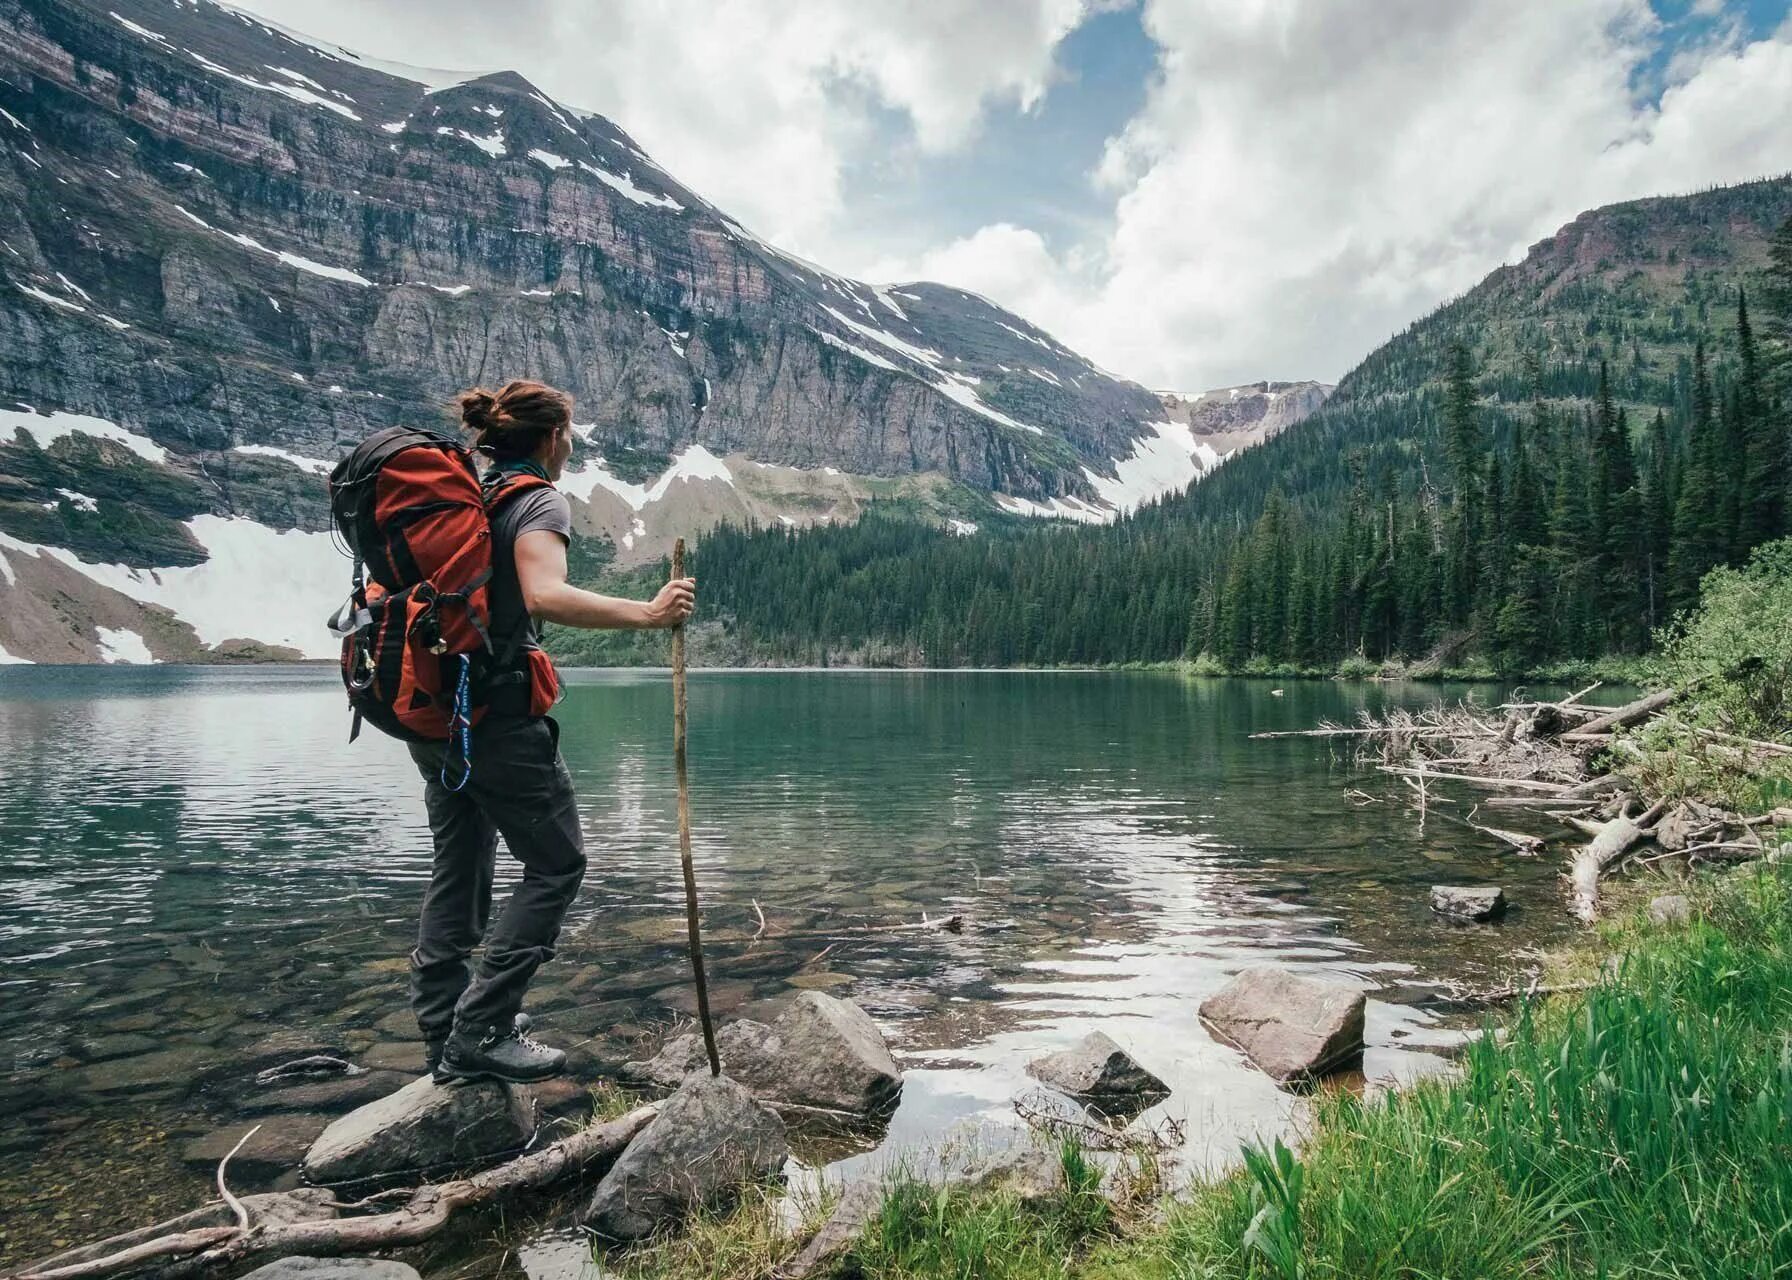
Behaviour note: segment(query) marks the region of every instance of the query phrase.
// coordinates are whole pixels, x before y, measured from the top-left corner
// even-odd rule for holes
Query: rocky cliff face
[[[1222,458],[1242,448],[1261,443],[1314,413],[1334,390],[1334,385],[1313,381],[1283,382],[1265,381],[1190,395],[1173,392],[1158,393],[1165,418],[1188,425],[1195,440],[1208,446]]]
[[[323,472],[355,440],[392,423],[446,423],[443,406],[458,388],[527,374],[571,390],[583,439],[574,482],[586,531],[607,535],[623,558],[660,554],[670,534],[721,516],[793,522],[849,517],[864,499],[889,491],[1111,515],[1124,461],[1158,442],[1159,399],[1103,372],[1038,329],[976,296],[930,283],[877,288],[778,253],[674,180],[612,122],[556,104],[511,72],[450,84],[310,42],[204,0],[0,0],[0,602],[0,652],[35,660],[83,660],[145,649],[157,659],[246,652],[327,653],[313,593],[342,572],[325,536]],[[277,547],[276,574],[304,580],[305,612],[261,597]]]

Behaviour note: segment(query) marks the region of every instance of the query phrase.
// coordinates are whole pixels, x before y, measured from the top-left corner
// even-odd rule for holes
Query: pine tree
[[[1776,414],[1771,412],[1760,360],[1748,314],[1746,295],[1739,291],[1737,330],[1739,366],[1735,395],[1736,427],[1742,443],[1742,469],[1734,558],[1740,561],[1755,547],[1785,533],[1788,469],[1786,430]]]
[[[1639,503],[1640,510],[1643,584],[1647,629],[1651,635],[1666,619],[1667,570],[1673,527],[1672,478],[1665,413],[1658,412],[1649,433],[1646,463]]]
[[[1477,396],[1470,353],[1460,341],[1450,348],[1444,396],[1444,429],[1446,458],[1450,468],[1454,494],[1446,534],[1447,552],[1444,607],[1450,624],[1457,626],[1467,625],[1475,601],[1478,539],[1482,501],[1480,465],[1483,451]]]
[[[1723,515],[1724,470],[1719,457],[1722,447],[1713,418],[1713,394],[1703,342],[1695,347],[1692,418],[1688,427],[1685,468],[1674,513],[1668,577],[1668,602],[1671,612],[1680,613],[1696,603],[1700,582],[1705,574],[1725,560],[1730,539]]]

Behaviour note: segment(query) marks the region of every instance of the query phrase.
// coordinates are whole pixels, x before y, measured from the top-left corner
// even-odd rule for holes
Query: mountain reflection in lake
[[[769,1018],[796,989],[818,988],[859,1001],[884,1028],[908,1080],[882,1149],[925,1144],[965,1117],[1007,1116],[1031,1058],[1101,1027],[1174,1087],[1154,1113],[1185,1118],[1193,1158],[1218,1159],[1286,1117],[1292,1101],[1201,1030],[1195,1006],[1241,966],[1267,961],[1349,977],[1384,994],[1370,1003],[1368,1075],[1396,1079],[1428,1069],[1448,1036],[1408,1000],[1423,981],[1504,978],[1518,950],[1564,934],[1552,862],[1519,859],[1436,808],[1423,830],[1398,793],[1352,774],[1346,747],[1314,739],[1248,741],[1249,732],[1351,719],[1360,707],[1500,690],[1291,681],[1280,698],[1263,682],[1189,679],[1166,673],[700,672],[693,677],[690,746],[697,862],[717,1014]],[[404,1002],[405,961],[430,857],[417,777],[401,747],[375,733],[350,747],[341,693],[328,669],[4,669],[0,679],[0,1061],[9,1071],[0,1089],[0,1261],[14,1260],[198,1203],[208,1194],[205,1136],[240,1119],[254,1069],[321,1045],[387,1071],[415,1071],[421,1056]],[[670,685],[664,673],[572,672],[561,745],[579,788],[592,866],[559,951],[531,993],[540,1031],[594,1076],[647,1051],[693,1008],[685,963],[670,750]],[[1502,882],[1515,906],[1503,925],[1463,930],[1431,917],[1425,890],[1434,882]],[[956,913],[969,922],[964,933],[857,931]],[[239,1190],[267,1185],[277,1170],[242,1169]],[[297,1144],[328,1110],[285,1122]],[[1385,799],[1359,806],[1344,794],[1356,784]],[[817,1164],[842,1153],[818,1144],[798,1152]],[[500,895],[516,877],[501,859]]]

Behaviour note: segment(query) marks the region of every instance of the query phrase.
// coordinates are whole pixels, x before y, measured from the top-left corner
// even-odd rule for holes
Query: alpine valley
[[[327,535],[325,473],[355,440],[393,423],[450,426],[444,405],[462,386],[535,376],[574,393],[581,444],[567,480],[589,569],[657,560],[673,537],[714,527],[852,522],[874,501],[961,533],[1038,514],[1099,523],[1189,485],[1227,456],[1312,412],[1330,389],[1315,383],[1266,383],[1191,396],[1155,393],[1105,372],[1024,320],[964,291],[925,282],[873,287],[777,251],[670,176],[610,120],[552,101],[513,72],[467,77],[375,62],[204,0],[0,0],[0,657],[33,662],[238,660],[330,656],[334,645],[321,621],[344,591],[348,564]]]

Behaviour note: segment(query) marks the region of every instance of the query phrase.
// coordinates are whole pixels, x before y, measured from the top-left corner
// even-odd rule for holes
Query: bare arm
[[[674,627],[688,618],[694,606],[695,579],[670,580],[651,601],[626,600],[590,592],[567,583],[566,541],[552,530],[535,530],[521,535],[514,543],[515,564],[525,607],[533,616],[563,625],[588,629],[640,629]]]

